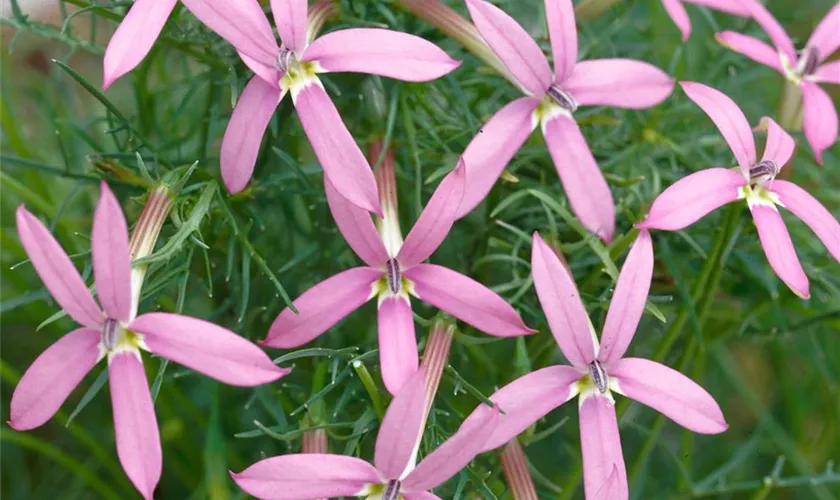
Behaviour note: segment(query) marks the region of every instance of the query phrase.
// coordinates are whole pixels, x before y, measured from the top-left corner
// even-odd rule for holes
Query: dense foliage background
[[[44,14],[25,16],[11,3],[3,21],[2,80],[2,247],[2,357],[0,371],[4,412],[18,377],[45,348],[73,326],[67,317],[46,322],[58,310],[22,253],[14,225],[14,208],[21,202],[45,221],[89,277],[89,231],[100,178],[108,179],[132,224],[137,218],[151,181],[178,167],[198,163],[162,236],[165,243],[194,210],[204,214],[201,224],[179,251],[156,263],[147,280],[141,310],[180,311],[220,323],[254,340],[262,339],[286,299],[359,262],[337,231],[324,199],[321,173],[288,98],[284,100],[269,127],[250,188],[233,197],[220,190],[209,206],[195,205],[204,186],[219,181],[219,143],[235,100],[250,74],[230,47],[178,6],[150,57],[103,96],[100,92],[102,50],[128,2],[55,1]],[[803,223],[784,215],[812,286],[812,298],[804,302],[788,290],[770,270],[747,212],[726,207],[684,231],[654,234],[657,261],[651,298],[667,321],[646,313],[629,354],[659,359],[693,377],[718,400],[731,427],[720,436],[693,435],[648,408],[619,398],[621,434],[634,498],[838,498],[840,475],[831,468],[840,455],[840,267]],[[452,433],[485,394],[530,370],[563,361],[540,310],[529,278],[530,234],[536,230],[563,249],[597,329],[603,320],[614,283],[608,269],[620,264],[633,235],[630,231],[658,192],[690,171],[734,164],[731,152],[705,114],[678,89],[666,103],[642,112],[587,107],[576,115],[617,200],[618,228],[615,243],[607,249],[573,222],[541,135],[536,133],[508,167],[512,177],[498,183],[485,203],[458,224],[432,260],[475,277],[505,296],[540,333],[527,338],[498,340],[461,324],[421,450],[427,452]],[[256,390],[231,388],[147,356],[147,372],[154,387],[164,453],[164,471],[157,498],[244,498],[227,475],[265,456],[299,451],[302,426],[326,425],[332,452],[371,458],[378,422],[372,398],[389,399],[377,375],[375,307],[370,303],[301,351],[271,352],[296,368],[288,378]],[[407,230],[439,181],[486,119],[519,92],[489,67],[428,24],[400,10],[393,0],[340,0],[337,17],[325,27],[383,26],[424,36],[465,62],[454,74],[424,85],[356,75],[327,75],[322,79],[354,137],[363,145],[384,137],[396,154],[403,229]],[[780,75],[716,44],[713,33],[725,28],[760,35],[755,23],[689,6],[695,32],[685,46],[658,0],[625,0],[595,20],[579,20],[582,57],[630,57],[655,63],[678,79],[702,81],[732,96],[753,123],[778,109],[783,85]],[[2,427],[2,498],[133,498],[137,495],[117,463],[107,389],[88,399],[104,382],[104,365],[99,365],[47,426],[24,434]],[[555,411],[522,438],[542,498],[582,498],[577,412],[571,402]],[[834,145],[819,168],[805,145],[785,172],[840,217],[840,148]],[[496,452],[481,455],[472,466],[437,491],[442,498],[508,498]],[[803,40],[832,4],[832,0],[768,1],[769,7],[793,36]],[[548,47],[541,0],[495,1]],[[434,309],[418,306],[418,342],[423,345]],[[373,396],[364,387],[353,360],[362,361],[379,388]],[[462,1],[450,1],[455,10],[466,13]]]

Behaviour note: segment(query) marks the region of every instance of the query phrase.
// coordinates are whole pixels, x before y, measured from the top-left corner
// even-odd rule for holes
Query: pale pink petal
[[[685,2],[707,7],[715,10],[742,17],[747,17],[750,13],[748,7],[744,4],[744,0],[684,0]]]
[[[69,316],[81,325],[97,329],[103,320],[103,315],[87,288],[84,282],[68,256],[46,227],[20,204],[17,210],[16,216],[17,228],[21,242],[35,270],[53,297]]]
[[[307,34],[307,28],[308,0],[271,0],[271,8],[279,36],[284,46],[288,49],[300,55],[306,46]]]
[[[145,57],[158,37],[169,16],[178,0],[136,0],[113,34],[106,49],[103,62],[103,89],[107,89],[113,82],[136,67]]]
[[[763,28],[778,51],[785,55],[793,65],[797,59],[796,51],[792,41],[778,21],[769,11],[766,7],[756,0],[737,0],[747,8],[751,17]]]
[[[822,164],[822,152],[834,144],[838,135],[838,115],[830,96],[816,84],[806,81],[802,83],[804,110],[804,133],[813,151],[818,163]]]
[[[223,181],[229,192],[236,193],[245,188],[253,173],[264,133],[277,106],[285,94],[276,86],[270,84],[258,77],[253,77],[248,83],[237,101],[223,137],[220,152],[220,164]]]
[[[422,434],[425,418],[425,369],[420,369],[415,371],[391,402],[381,423],[375,446],[374,463],[382,477],[388,480],[395,480],[404,478],[409,468],[414,462]]]
[[[840,59],[820,65],[817,69],[812,78],[818,82],[840,85]]]
[[[463,197],[465,184],[466,170],[463,159],[460,159],[457,168],[446,176],[441,182],[426,205],[407,237],[396,258],[404,268],[409,268],[427,259],[440,245],[446,237],[456,219],[457,211]]]
[[[381,215],[381,211],[376,183],[372,169],[342,120],[334,104],[319,83],[312,83],[301,89],[293,98],[302,126],[325,173],[341,195],[351,203],[361,208]]]
[[[329,208],[339,230],[344,238],[356,254],[367,264],[372,267],[382,267],[389,258],[387,251],[375,226],[370,213],[348,202],[337,190],[325,175],[324,186]]]
[[[573,71],[578,53],[578,39],[574,8],[571,0],[545,0],[545,11],[555,68],[555,82],[563,82]]]
[[[680,84],[688,97],[700,107],[713,121],[729,145],[737,160],[743,176],[747,177],[750,169],[756,161],[756,155],[755,144],[751,128],[747,119],[734,101],[720,91],[702,84],[693,82],[681,82]]]
[[[442,266],[430,264],[420,264],[404,272],[404,276],[413,282],[413,293],[422,300],[446,312],[485,333],[502,337],[524,335],[536,332],[526,326],[513,308],[500,296],[482,284],[464,275]]]
[[[216,0],[181,0],[189,11],[205,25],[225,39],[239,51],[254,60],[268,66],[275,66],[279,52],[271,27],[257,0],[220,1]]]
[[[577,64],[572,75],[563,85],[563,89],[569,92],[580,105],[612,106],[629,109],[642,109],[651,107],[664,101],[673,91],[674,81],[667,73],[648,63],[627,59],[598,59],[583,61]]]
[[[356,267],[337,274],[319,283],[305,292],[293,302],[297,313],[287,307],[280,313],[271,326],[264,344],[271,347],[284,348],[298,347],[311,341],[369,300],[373,295],[373,284],[383,276],[383,272],[369,267]]]
[[[645,359],[635,358],[624,358],[614,362],[608,367],[609,376],[618,382],[618,391],[622,394],[650,407],[658,411],[685,428],[703,434],[716,434],[725,431],[728,426],[720,408],[712,396],[702,387],[679,372],[659,363]]]
[[[378,331],[380,364],[383,382],[387,390],[392,394],[397,394],[405,384],[417,371],[419,364],[419,360],[412,309],[407,299],[399,296],[391,296],[383,300],[378,306]]]
[[[840,46],[840,3],[836,3],[834,7],[830,10],[817,26],[813,32],[806,46],[818,49],[818,57],[820,61],[824,61],[830,57]]]
[[[464,195],[458,210],[458,218],[463,217],[474,209],[487,195],[509,162],[535,129],[537,123],[533,115],[540,101],[534,98],[524,97],[510,102],[496,113],[479,131],[468,145],[463,154],[463,159],[467,170],[466,174],[467,180]]]
[[[379,474],[373,466],[358,458],[328,454],[294,454],[272,457],[255,463],[240,473],[230,473],[233,479],[239,487],[250,495],[263,500],[293,500],[344,497],[352,497],[363,490],[367,485],[380,483]]]
[[[615,226],[614,202],[610,189],[587,144],[576,122],[570,117],[560,115],[543,124],[543,131],[547,146],[572,209],[584,227],[596,234],[606,242],[611,241]]]
[[[614,403],[606,397],[596,394],[585,397],[580,404],[579,413],[581,444],[583,464],[584,487],[587,498],[594,497],[609,479],[613,472],[617,470],[617,486],[618,494],[615,498],[628,499],[628,488],[625,463],[623,458],[621,444]]]
[[[772,161],[778,164],[780,168],[786,164],[792,156],[796,146],[794,139],[774,120],[769,117],[765,117],[761,120],[767,125],[767,137],[765,149],[762,160]]]
[[[272,86],[278,86],[278,83],[283,75],[275,65],[267,65],[261,62],[255,60],[249,57],[244,53],[237,51],[239,56],[248,68],[252,70],[259,77]]]
[[[691,32],[691,26],[690,19],[681,0],[662,0],[662,3],[666,11],[671,19],[681,32],[682,41],[685,42],[689,39]]]
[[[668,230],[680,230],[692,224],[712,211],[739,198],[740,188],[748,183],[741,174],[733,170],[721,168],[710,168],[686,176],[670,186],[655,199],[645,220],[636,226],[640,228]]]
[[[751,205],[750,207],[758,234],[765,253],[771,266],[779,278],[795,293],[805,299],[810,298],[809,283],[796,253],[788,231],[781,216],[776,208],[764,205]]]
[[[9,425],[16,430],[23,431],[41,426],[55,414],[72,391],[99,360],[100,354],[99,348],[100,334],[98,330],[87,328],[83,328],[72,331],[60,338],[43,352],[24,373],[15,389],[11,399]]]
[[[402,492],[402,496],[404,500],[443,500],[437,496],[432,493],[425,491],[419,491],[417,492]]]
[[[124,322],[129,320],[132,308],[131,285],[131,260],[129,252],[128,230],[125,218],[119,203],[104,181],[102,181],[100,200],[95,212],[92,230],[92,251],[93,267],[98,298],[106,314],[110,317]]]
[[[598,347],[594,338],[591,324],[574,281],[566,267],[562,264],[552,248],[545,243],[537,232],[533,234],[531,263],[533,280],[537,295],[552,332],[562,352],[573,366],[586,370],[588,365],[596,359]]]
[[[128,477],[145,499],[151,499],[161,476],[162,456],[158,426],[145,372],[137,352],[126,351],[113,355],[109,360],[109,380],[118,458]]]
[[[364,28],[354,28],[331,32],[317,39],[306,49],[302,61],[317,62],[323,70],[330,72],[351,72],[373,74],[413,82],[423,82],[436,79],[451,72],[459,66],[460,62],[453,59],[445,52],[434,44],[418,36],[386,29]]]
[[[542,51],[526,31],[513,19],[497,7],[483,0],[465,0],[472,19],[484,39],[517,79],[523,88],[536,97],[542,97],[552,83],[552,72]]]
[[[726,31],[715,34],[717,41],[728,48],[745,56],[759,63],[774,69],[780,73],[784,74],[785,70],[783,69],[778,51],[764,42],[750,36],[731,31]]]
[[[775,180],[768,185],[769,189],[777,195],[781,204],[808,225],[826,247],[831,255],[840,263],[840,224],[830,212],[815,198],[799,186],[783,180]]]
[[[422,460],[403,482],[404,488],[412,490],[428,490],[434,488],[443,483],[463,469],[481,452],[484,444],[493,433],[498,424],[499,416],[498,408],[491,409],[482,404],[475,419],[464,422],[455,434]]]
[[[621,499],[620,495],[621,486],[619,477],[618,467],[613,464],[613,468],[605,484],[604,483],[594,496],[594,500],[617,500]]]
[[[615,289],[602,332],[600,349],[598,355],[600,361],[606,363],[614,362],[622,357],[634,336],[644,310],[650,287],[653,273],[654,257],[650,234],[646,230],[642,230],[630,251],[620,273]]]

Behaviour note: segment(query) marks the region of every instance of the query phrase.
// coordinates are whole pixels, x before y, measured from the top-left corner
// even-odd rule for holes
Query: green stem
[[[801,131],[803,126],[803,97],[801,87],[796,83],[786,80],[785,83],[779,109],[779,123],[783,128],[792,132]]]
[[[378,418],[381,422],[384,417],[385,409],[380,394],[372,377],[363,362],[358,360],[353,362],[353,367],[359,377],[369,396],[373,405]]]

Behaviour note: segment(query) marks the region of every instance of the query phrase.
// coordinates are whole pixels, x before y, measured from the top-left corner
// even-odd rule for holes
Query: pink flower
[[[555,67],[553,75],[541,50],[522,27],[500,9],[483,0],[466,0],[473,20],[484,39],[518,80],[526,96],[510,102],[491,118],[467,147],[463,155],[468,168],[468,185],[457,216],[464,216],[484,199],[507,164],[540,123],[549,150],[572,208],[585,227],[609,242],[614,232],[614,204],[610,190],[572,115],[579,105],[607,105],[635,109],[646,108],[663,101],[672,92],[673,80],[662,71],[647,63],[624,59],[609,59],[575,62],[578,52],[578,44],[572,0],[545,0],[546,13]]]
[[[630,252],[620,274],[602,332],[600,345],[572,277],[551,248],[535,233],[533,238],[532,271],[536,291],[552,332],[561,350],[572,366],[561,365],[544,368],[526,375],[505,386],[489,398],[503,411],[495,432],[484,444],[484,451],[503,445],[552,410],[579,394],[580,430],[586,498],[628,498],[628,489],[612,391],[634,399],[661,412],[679,424],[695,432],[710,434],[723,432],[728,426],[715,400],[701,387],[675,370],[650,360],[624,357],[642,315],[650,286],[653,268],[653,253],[650,235],[642,231]],[[482,405],[462,425],[467,426],[490,408]],[[607,496],[602,488],[616,493]],[[616,479],[609,478],[615,469]]]
[[[778,22],[766,8],[755,0],[741,0],[748,9],[756,21],[767,33],[774,47],[752,37],[735,32],[727,31],[717,34],[717,39],[729,48],[776,70],[801,89],[804,103],[804,132],[818,162],[822,164],[822,152],[834,144],[838,134],[838,115],[830,96],[817,85],[821,83],[840,84],[840,61],[825,62],[840,46],[840,3],[836,4],[815,29],[802,51],[797,53],[792,41]]]
[[[140,354],[140,348],[176,362],[228,384],[242,386],[254,386],[274,381],[287,374],[290,370],[277,367],[257,346],[230,331],[205,321],[176,314],[152,313],[134,317],[138,297],[132,296],[131,285],[132,278],[127,225],[118,202],[103,181],[100,202],[95,213],[92,232],[92,251],[95,282],[101,308],[97,305],[71,260],[45,226],[22,206],[17,209],[17,225],[22,243],[36,271],[56,301],[82,327],[65,335],[39,356],[22,377],[12,396],[9,425],[20,432],[38,427],[52,417],[71,392],[100,360],[107,357],[118,457],[128,477],[145,498],[151,498],[161,474],[161,450],[157,422]]]
[[[428,81],[449,73],[460,64],[430,42],[416,36],[384,29],[348,29],[329,33],[310,43],[307,32],[307,0],[272,0],[272,9],[282,45],[278,48],[269,24],[256,0],[242,0],[220,4],[213,0],[190,0],[190,10],[204,23],[234,45],[246,63],[257,75],[246,86],[235,107],[222,142],[220,160],[223,179],[230,192],[237,192],[243,189],[252,175],[262,136],[275,109],[289,91],[304,130],[326,175],[339,192],[355,206],[381,214],[373,173],[364,157],[316,75],[327,72],[356,72],[374,74],[413,82]]]
[[[733,15],[744,17],[749,15],[748,9],[737,0],[661,0],[668,14],[680,30],[682,35],[682,41],[686,42],[689,38],[691,34],[691,23],[683,3],[690,3],[706,7]]]
[[[466,466],[481,449],[482,445],[491,434],[498,419],[498,410],[488,410],[470,422],[463,424],[456,434],[427,456],[415,467],[416,456],[423,433],[425,388],[424,373],[422,369],[416,372],[395,397],[383,418],[375,446],[374,465],[358,458],[328,454],[296,454],[272,457],[258,462],[240,473],[230,473],[238,486],[252,496],[266,500],[304,500],[326,497],[363,496],[385,500],[432,500],[440,498],[428,491],[443,483]]]
[[[711,168],[690,175],[680,180],[661,193],[653,203],[646,219],[638,227],[651,229],[678,230],[689,226],[716,208],[733,201],[745,199],[749,207],[768,261],[775,272],[793,292],[806,299],[810,296],[808,279],[801,266],[790,237],[777,207],[781,206],[792,212],[809,226],[836,259],[840,262],[840,223],[814,198],[798,185],[774,178],[792,156],[795,146],[794,141],[773,119],[765,118],[768,128],[767,144],[762,159],[758,162],[752,131],[746,118],[734,102],[721,92],[698,83],[682,82],[682,86],[688,96],[708,114],[723,135],[737,159],[739,170]]]
[[[329,180],[325,180],[325,188],[331,211],[340,231],[353,250],[367,265],[346,270],[314,286],[294,301],[298,314],[288,308],[284,309],[273,323],[264,344],[276,348],[295,348],[313,340],[344,317],[374,297],[378,297],[379,355],[384,385],[394,395],[418,369],[418,354],[409,295],[414,296],[489,334],[504,337],[534,333],[522,321],[512,307],[493,291],[470,278],[443,266],[423,263],[441,244],[455,220],[455,213],[462,198],[465,181],[465,169],[463,162],[441,182],[404,242],[398,228],[386,221],[380,235],[368,213],[352,205],[340,195]],[[382,201],[387,215],[393,211],[394,204],[386,198]],[[381,180],[383,190],[393,190]]]

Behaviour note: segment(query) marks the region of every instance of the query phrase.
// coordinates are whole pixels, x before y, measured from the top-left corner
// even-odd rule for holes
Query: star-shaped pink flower
[[[812,196],[795,184],[774,178],[792,156],[795,146],[794,140],[772,118],[765,118],[768,129],[767,143],[762,159],[758,162],[752,131],[746,117],[734,102],[722,92],[698,83],[682,82],[681,86],[689,97],[708,114],[723,135],[737,159],[739,169],[711,168],[689,175],[670,186],[654,200],[647,217],[638,227],[652,229],[677,230],[685,228],[720,206],[738,200],[747,201],[765,253],[772,268],[794,293],[804,298],[810,297],[808,279],[803,270],[786,227],[777,207],[784,207],[805,222],[825,245],[833,257],[840,262],[840,223]]]
[[[690,19],[682,3],[690,3],[706,7],[733,15],[744,17],[749,15],[748,9],[738,0],[661,0],[668,14],[680,30],[682,35],[682,41],[686,42],[689,38],[691,34],[691,26]]]

